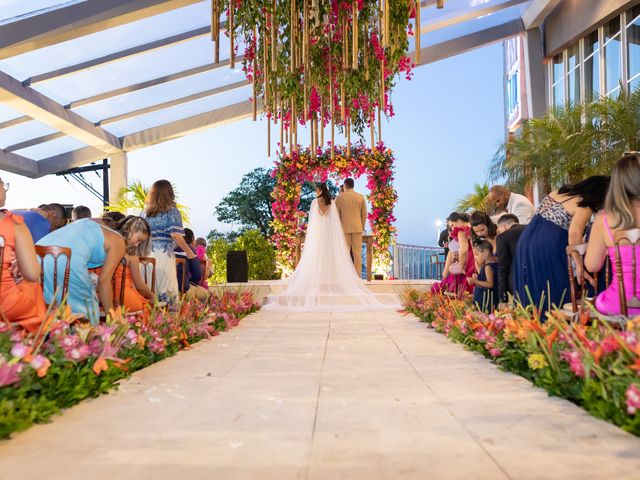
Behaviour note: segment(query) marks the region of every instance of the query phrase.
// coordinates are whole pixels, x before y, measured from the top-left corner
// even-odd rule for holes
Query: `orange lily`
[[[94,363],[93,367],[93,371],[96,375],[100,375],[101,372],[104,371],[108,370],[108,364],[105,358],[101,357],[98,357]]]
[[[548,350],[550,351],[552,350],[552,346],[558,335],[559,331],[557,327],[551,332],[551,334],[547,336],[547,342]]]

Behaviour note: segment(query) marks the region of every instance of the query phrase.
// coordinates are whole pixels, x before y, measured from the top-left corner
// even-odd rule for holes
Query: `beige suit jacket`
[[[367,209],[365,197],[361,194],[352,190],[347,190],[336,198],[335,203],[340,216],[341,221],[343,228],[345,234],[364,232],[367,218]]]

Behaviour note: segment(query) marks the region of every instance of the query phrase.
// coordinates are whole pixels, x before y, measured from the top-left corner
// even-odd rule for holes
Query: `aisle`
[[[429,330],[412,318],[393,313],[289,315],[261,312],[245,319],[237,329],[137,373],[115,393],[74,407],[48,425],[37,426],[0,445],[0,479],[114,479],[330,479],[542,479],[637,478],[640,467],[640,440],[593,418],[566,401],[550,397],[521,378],[497,370],[492,364]]]

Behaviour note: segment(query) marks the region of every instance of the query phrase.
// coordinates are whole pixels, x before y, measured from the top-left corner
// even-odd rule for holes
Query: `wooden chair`
[[[126,258],[123,257],[120,263],[120,265],[115,271],[112,279],[113,293],[113,303],[115,307],[120,307],[124,305],[125,297],[125,291],[126,271],[127,267]],[[121,271],[120,284],[120,291],[118,295],[116,295],[116,280],[119,270]]]
[[[584,259],[586,255],[587,247],[587,242],[582,244],[570,245],[566,247],[568,267],[568,273],[570,289],[571,306],[573,314],[575,314],[584,307],[587,300],[586,294],[587,288],[584,276],[577,280],[574,264],[582,266],[582,270],[586,271],[584,264]],[[608,255],[603,268],[605,288],[609,287],[610,267]],[[591,274],[594,281],[594,298],[599,292],[599,271]]]
[[[183,258],[180,258],[176,257],[176,268],[180,267],[180,265],[182,269],[181,284],[180,289],[181,293],[185,293],[186,292],[187,282],[186,283],[187,275],[187,269],[188,267],[187,260]]]
[[[66,264],[64,271],[62,290],[60,298],[64,300],[68,292],[70,272],[70,262],[72,253],[71,249],[67,247],[51,246],[44,246],[36,245],[35,248],[36,253],[40,258],[40,262],[42,271],[41,276],[41,285],[44,290],[44,260],[46,256],[51,255],[53,258],[53,289],[52,304],[54,304],[57,297],[58,283],[58,258],[62,256],[66,257]]]
[[[151,269],[151,281],[150,288],[153,293],[155,293],[156,279],[156,259],[152,257],[139,257],[139,261],[141,266],[141,269],[145,282],[148,282],[149,275],[148,270]]]
[[[5,237],[0,235],[0,280],[2,277],[3,271],[4,251],[6,243]],[[6,321],[5,314],[4,316],[4,312],[1,308],[0,311],[0,321]],[[1,288],[2,282],[0,282],[0,298],[1,296]]]
[[[615,263],[616,273],[618,284],[621,313],[623,316],[628,317],[629,308],[640,309],[640,297],[638,297],[637,280],[637,254],[640,243],[640,229],[634,229],[624,232],[624,236],[618,239],[615,244],[615,250],[616,254]],[[622,265],[620,246],[632,246],[632,286],[631,295],[627,297],[624,281],[624,271]]]

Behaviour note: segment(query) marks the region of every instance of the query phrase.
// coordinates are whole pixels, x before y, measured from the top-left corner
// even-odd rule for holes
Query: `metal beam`
[[[144,130],[127,135],[123,139],[123,147],[127,152],[177,138],[209,128],[248,118],[252,116],[252,101],[245,101],[243,102],[231,105],[156,127]]]
[[[32,120],[32,118],[28,116],[22,116],[17,118],[16,118],[2,122],[0,122],[0,129],[12,127]]]
[[[38,137],[31,139],[15,144],[8,146],[4,150],[8,152],[12,152],[20,150],[43,143],[49,141],[62,137],[66,136],[66,134],[61,132],[56,132],[54,133]]]
[[[139,83],[99,94],[69,103],[65,108],[72,109],[106,100],[118,96],[170,82],[191,76],[229,66],[230,60],[226,59],[216,63],[212,63],[190,69],[172,74],[167,75]],[[241,62],[245,56],[241,55],[236,57],[236,62]]]
[[[40,176],[39,166],[38,162],[20,155],[0,149],[0,170],[33,178]]]
[[[470,34],[437,44],[427,46],[421,49],[421,61],[419,66],[432,63],[488,45],[514,36],[524,31],[523,23],[521,19],[517,19],[506,23]]]
[[[523,14],[522,19],[526,30],[540,26],[545,19],[562,0],[532,0],[529,6]]]
[[[211,30],[210,26],[205,26],[169,37],[164,38],[126,49],[103,56],[55,70],[33,76],[23,82],[26,86],[86,70],[149,52],[197,38],[209,34]]]
[[[203,98],[212,96],[249,85],[249,81],[245,79],[241,81],[211,89],[195,93],[191,95],[165,102],[157,104],[144,108],[132,111],[105,119],[99,122],[98,125],[105,125],[153,112]]]
[[[529,2],[531,0],[511,0],[506,2],[489,6],[487,7],[469,10],[465,13],[435,22],[421,22],[421,32],[422,34],[438,30],[473,20],[482,16],[489,15],[501,10]]]
[[[0,26],[0,60],[94,33],[155,15],[200,2],[202,0],[86,0],[82,2],[67,4],[52,8],[43,13],[29,15],[12,22]]]
[[[121,143],[118,138],[107,132],[76,113],[66,109],[48,97],[29,87],[25,87],[21,82],[1,71],[0,72],[0,102],[32,118],[48,125],[57,130],[77,139],[106,153],[113,153],[121,150]]]
[[[50,157],[37,162],[39,169],[38,176],[42,176],[56,173],[106,158],[104,152],[92,147],[86,147],[80,149]]]

